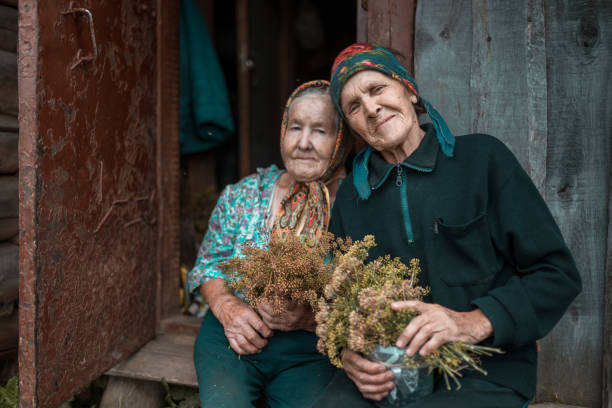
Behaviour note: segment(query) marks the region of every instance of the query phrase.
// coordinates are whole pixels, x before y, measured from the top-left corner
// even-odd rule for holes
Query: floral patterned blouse
[[[187,276],[187,282],[190,293],[194,291],[203,283],[216,277],[228,279],[220,270],[219,264],[236,256],[241,256],[243,247],[247,243],[261,247],[267,244],[268,238],[266,222],[270,214],[270,206],[275,184],[282,172],[275,164],[266,168],[259,168],[256,173],[246,177],[237,183],[226,187],[223,191],[211,215],[207,231],[202,243],[194,266]]]

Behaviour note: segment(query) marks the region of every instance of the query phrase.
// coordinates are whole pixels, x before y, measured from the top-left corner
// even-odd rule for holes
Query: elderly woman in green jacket
[[[571,254],[543,199],[512,153],[498,140],[489,135],[475,134],[454,138],[441,116],[419,93],[415,81],[388,49],[367,44],[355,44],[342,51],[333,64],[330,91],[336,108],[352,129],[369,145],[355,157],[353,171],[338,190],[329,230],[336,235],[358,239],[373,233],[379,245],[371,252],[372,259],[387,253],[406,262],[419,257],[423,269],[421,283],[432,288],[426,302],[397,302],[391,306],[397,309],[409,307],[420,313],[407,326],[397,341],[397,347],[405,347],[408,355],[429,355],[445,342],[457,341],[501,347],[506,353],[481,359],[488,376],[464,370],[461,389],[448,391],[439,381],[431,395],[411,405],[415,407],[524,407],[535,394],[537,363],[536,341],[549,332],[581,289],[581,281]],[[394,386],[392,372],[380,364],[369,361],[351,350],[345,350],[343,357],[345,372],[336,377],[317,406],[369,406],[369,401],[383,399]],[[426,112],[433,123],[419,126],[418,112]]]

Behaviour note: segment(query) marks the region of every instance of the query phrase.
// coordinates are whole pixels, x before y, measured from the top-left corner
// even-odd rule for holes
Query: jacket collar
[[[381,186],[386,180],[393,169],[396,165],[386,162],[379,153],[369,146],[359,153],[355,158],[353,168],[354,168],[353,181],[359,194],[362,199],[367,199],[371,191]],[[436,137],[436,132],[434,127],[430,124],[425,124],[420,127],[426,132],[423,139],[415,151],[400,164],[403,167],[422,172],[432,172],[435,167],[440,146]]]

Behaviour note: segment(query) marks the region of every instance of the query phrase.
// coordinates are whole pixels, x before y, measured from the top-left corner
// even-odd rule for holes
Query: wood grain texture
[[[0,93],[0,113],[13,116],[17,116],[18,112],[17,73],[17,54],[14,52],[5,51],[0,49],[0,86],[2,90]]]
[[[7,358],[9,353],[17,347],[18,341],[18,313],[14,313],[9,316],[4,316],[0,317],[0,328],[3,328],[0,331],[0,361],[3,361],[2,354],[7,353]]]
[[[17,28],[18,14],[16,8],[0,5],[0,50],[10,51],[8,52],[16,53],[17,45]]]
[[[165,391],[160,383],[156,382],[137,380],[128,378],[110,377],[99,406],[104,407],[153,408],[161,408],[165,407],[164,400]]]
[[[7,218],[18,217],[19,213],[18,179],[17,175],[0,175],[0,218]]]
[[[527,0],[527,19],[525,36],[526,44],[526,78],[527,100],[526,106],[527,120],[526,126],[527,136],[527,156],[525,160],[528,172],[540,193],[544,194],[546,175],[547,142],[548,138],[547,127],[547,85],[545,35],[544,6],[544,0]]]
[[[180,334],[197,336],[203,319],[189,315],[185,315],[181,313],[170,316],[162,320],[159,329],[159,333],[174,334]]]
[[[37,268],[38,267],[35,211],[39,196],[38,188],[39,170],[37,163],[37,142],[39,131],[37,85],[39,56],[38,52],[39,34],[37,4],[34,0],[22,0],[19,16],[19,104],[21,113],[19,119],[20,123],[19,178],[20,187],[19,192],[19,219],[22,241],[19,253],[20,286],[19,297],[19,387],[21,408],[33,408],[37,406],[38,400],[36,392],[37,381],[36,370],[37,366],[36,337],[37,330],[36,313],[36,300]]]
[[[602,379],[602,335],[604,303],[603,294],[607,239],[609,232],[610,160],[612,149],[612,124],[608,101],[612,92],[610,83],[612,36],[611,3],[603,1],[580,2],[528,0],[513,2],[475,0],[465,1],[432,0],[418,3],[415,42],[415,69],[421,93],[438,108],[455,134],[479,131],[489,133],[503,140],[515,153],[548,203],[575,257],[583,279],[584,290],[551,334],[543,340],[540,354],[538,400],[548,401],[555,392],[565,403],[583,406],[601,406],[601,392],[610,400],[609,377]],[[604,373],[611,373],[604,352]]]
[[[18,133],[14,132],[4,132],[0,130],[0,174],[8,174],[15,173],[18,169]]]
[[[545,13],[548,86],[548,138],[545,198],[573,253],[583,280],[583,290],[554,331],[541,342],[539,385],[555,391],[565,403],[590,406],[601,406],[602,364],[603,293],[608,225],[608,202],[610,191],[610,160],[612,149],[612,125],[608,101],[612,92],[609,74],[612,69],[612,4],[608,1],[593,1],[575,2],[554,1],[546,3]],[[576,379],[589,379],[578,383]]]
[[[78,49],[87,54],[91,46],[86,21],[79,15],[62,15],[66,5],[55,2],[20,2],[19,84],[20,88],[20,226],[22,230],[20,308],[20,375],[22,407],[53,408],[155,335],[155,291],[158,231],[157,220],[158,202],[156,168],[155,110],[156,106],[156,5],[154,0],[124,1],[90,4],[100,53],[95,61],[78,63]]]
[[[470,73],[472,50],[472,25],[471,0],[438,0],[438,1],[417,2],[415,37],[415,76],[421,95],[440,111],[453,134],[458,135],[471,133]],[[425,116],[424,121],[430,121]]]
[[[527,90],[527,45],[525,32],[527,18],[528,0],[509,2],[502,0],[473,0],[472,5],[473,32],[472,45],[471,74],[470,80],[472,132],[485,133],[493,135],[504,142],[515,154],[525,169],[529,172],[528,150],[529,142],[527,123],[528,114],[526,101],[529,96]]]
[[[4,242],[0,244],[0,304],[12,302],[18,298],[18,293],[19,261],[19,247],[10,243]]]
[[[162,318],[177,312],[178,306],[180,255],[179,195],[180,173],[179,135],[179,27],[179,5],[173,0],[156,0],[159,13],[157,17],[157,33],[160,40],[157,44],[157,73],[156,84],[158,97],[156,111],[157,143],[157,186],[159,193],[159,204],[158,208],[159,220],[158,232],[157,299],[157,309],[156,318],[158,326]]]
[[[0,241],[7,240],[14,237],[18,232],[18,217],[12,217],[10,218],[0,218]]]
[[[356,38],[357,42],[368,42],[368,17],[367,4],[367,0],[355,0],[356,4],[357,16],[357,27]]]
[[[111,369],[107,374],[113,376],[118,376],[150,381],[159,381],[163,378],[169,383],[197,387],[197,381],[193,357],[193,346],[195,342],[196,335],[166,334],[161,334],[146,344],[137,352]]]
[[[0,113],[0,131],[9,132],[18,132],[18,121],[17,117]]]
[[[602,368],[602,408],[612,408],[612,215],[612,165],[609,172],[611,172],[609,181],[610,185],[609,192],[608,217],[607,251],[604,288],[603,318],[604,322],[602,347],[603,351]]]
[[[368,26],[367,41],[389,47],[400,52],[402,55],[398,57],[401,63],[412,73],[414,72],[413,64],[415,0],[378,0],[376,1],[368,1],[368,18],[367,22]]]

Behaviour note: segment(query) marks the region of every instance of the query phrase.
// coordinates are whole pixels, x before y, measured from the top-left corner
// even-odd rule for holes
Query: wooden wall
[[[583,291],[554,330],[541,343],[537,400],[542,401],[558,400],[569,404],[611,407],[609,377],[602,378],[602,354],[610,361],[610,315],[604,316],[604,295],[610,303],[610,265],[606,265],[610,227],[609,210],[611,177],[612,121],[610,72],[612,68],[612,2],[604,0],[581,1],[561,0],[428,0],[417,2],[415,42],[415,74],[422,95],[439,109],[456,135],[474,132],[489,133],[503,140],[517,156],[545,198],[574,255],[583,279]],[[602,334],[604,321],[608,321],[606,337]],[[607,281],[608,293],[603,293]],[[606,365],[608,376],[612,369]]]
[[[17,1],[0,0],[0,385],[4,385],[6,378],[16,374],[16,353],[18,336],[17,323],[18,275],[19,252],[18,241],[18,186],[17,181],[18,159],[18,128],[17,115],[18,111],[17,88]]]

